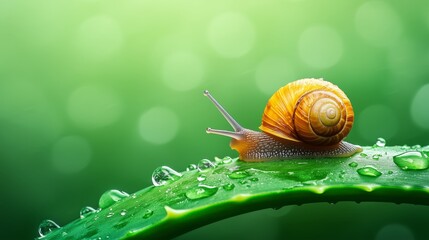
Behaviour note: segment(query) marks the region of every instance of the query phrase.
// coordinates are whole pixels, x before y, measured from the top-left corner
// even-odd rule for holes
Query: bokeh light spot
[[[308,65],[314,68],[319,69],[325,69],[331,67],[337,63],[340,59],[343,53],[343,42],[340,36],[337,31],[330,27],[326,26],[314,26],[305,30],[300,37],[299,42],[299,54],[302,60]]]
[[[390,224],[381,228],[378,232],[375,238],[375,240],[383,240],[402,239],[411,240],[415,239],[411,229],[406,226],[399,224]]]
[[[155,144],[164,144],[172,140],[176,135],[178,131],[179,123],[178,117],[174,112],[167,108],[159,107],[155,107],[142,114],[139,120],[139,132],[141,137],[146,141]]]
[[[394,137],[397,134],[399,125],[398,122],[398,117],[391,108],[383,105],[373,105],[368,107],[358,114],[357,122],[355,125],[358,129],[361,136],[370,143],[373,142],[375,143],[376,139],[380,137],[387,139]]]
[[[196,87],[203,81],[204,73],[204,67],[202,61],[194,54],[187,52],[178,52],[172,54],[166,58],[163,68],[163,79],[166,85],[171,88],[175,90],[182,91],[190,90]]]
[[[390,46],[400,35],[402,31],[402,25],[399,17],[392,7],[383,1],[367,1],[361,5],[358,9],[356,13],[355,20],[356,29],[360,36],[368,42],[376,46],[382,47],[386,46]]]
[[[278,88],[283,86],[292,81],[295,80],[295,75],[294,71],[288,61],[282,57],[273,56],[266,58],[260,62],[256,69],[255,76],[256,84],[259,89],[264,93],[268,95],[272,95]]]
[[[88,85],[89,86],[84,86],[74,91],[71,95],[68,102],[68,113],[72,120],[79,126],[83,128],[92,129],[102,127],[104,127],[113,123],[120,117],[122,110],[122,106],[118,97],[110,90],[100,87]]]
[[[208,33],[208,38],[209,42],[216,52],[222,56],[228,58],[235,58],[240,57],[247,53],[251,49],[254,44],[255,40],[255,31],[252,24],[247,17],[240,13],[231,12],[229,13],[225,13],[214,18],[211,22],[209,26]]]
[[[81,137],[77,136],[67,136],[62,138],[57,142],[55,144],[52,149],[51,155],[54,168],[60,172],[69,174],[72,173],[76,173],[84,169],[89,163],[92,155],[90,146],[87,140]]]
[[[112,56],[119,51],[122,45],[123,39],[122,33],[120,28],[116,21],[111,18],[107,16],[96,16],[89,19],[82,23],[78,31],[77,36],[77,44],[79,52],[85,59],[98,60],[103,60]]]
[[[413,120],[419,127],[424,129],[429,130],[429,110],[428,106],[429,100],[429,84],[426,84],[418,90],[418,91],[414,97],[411,106],[411,116]]]

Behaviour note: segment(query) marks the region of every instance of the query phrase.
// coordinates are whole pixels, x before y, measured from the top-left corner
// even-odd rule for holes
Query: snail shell
[[[342,90],[332,83],[319,79],[303,79],[288,84],[277,91],[269,100],[264,111],[260,128],[264,132],[275,136],[281,138],[296,142],[303,142],[314,145],[333,145],[339,142],[346,137],[352,128],[354,117],[353,109],[350,101]]]

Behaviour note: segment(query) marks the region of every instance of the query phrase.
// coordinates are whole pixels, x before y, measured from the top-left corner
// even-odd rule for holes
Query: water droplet
[[[374,154],[372,157],[372,159],[377,160],[379,160],[380,157],[382,157],[382,154]]]
[[[238,181],[241,185],[244,185],[249,183],[249,181],[247,180],[242,179]]]
[[[239,171],[235,171],[229,174],[228,177],[231,179],[238,179],[245,178],[250,176],[252,175],[248,172],[244,170],[245,171],[241,170],[237,170]]]
[[[92,214],[93,213],[97,212],[96,211],[94,208],[87,206],[85,207],[83,207],[80,211],[80,218],[82,219]]]
[[[393,174],[393,172],[394,171],[390,170],[386,173],[390,175],[391,174]]]
[[[421,152],[417,151],[409,151],[411,152],[407,152],[394,156],[393,158],[394,162],[397,166],[403,170],[423,170],[429,168],[429,158]]]
[[[378,138],[376,144],[374,144],[378,147],[385,147],[386,143],[386,140],[383,138]]]
[[[160,186],[168,184],[170,182],[172,182],[178,180],[182,175],[169,167],[165,166],[162,166],[155,169],[152,175],[152,181],[154,186]]]
[[[122,221],[124,222],[120,222],[114,225],[113,227],[117,229],[120,229],[126,226],[129,222],[130,221]]]
[[[215,194],[218,190],[218,188],[214,186],[202,185],[200,184],[198,187],[189,189],[185,194],[187,198],[193,200],[205,198],[209,197]]]
[[[108,191],[107,191],[100,197],[99,202],[99,207],[102,209],[106,208],[112,205],[116,202],[120,201],[120,200],[129,196],[129,194],[125,192],[117,190],[110,190]]]
[[[248,179],[253,182],[255,182],[259,181],[259,179],[255,177],[253,178]]]
[[[352,162],[348,164],[349,166],[354,168],[358,166],[358,163],[354,162]]]
[[[222,161],[224,164],[227,164],[232,162],[233,160],[231,157],[227,156],[223,158]]]
[[[143,215],[143,218],[146,219],[150,217],[154,214],[154,211],[150,209],[146,209]]]
[[[198,169],[197,168],[196,164],[190,164],[186,169],[186,171],[190,171]]]
[[[51,232],[55,230],[60,228],[60,226],[51,220],[43,220],[39,226],[38,231],[40,236],[43,237],[50,233]]]
[[[227,191],[233,190],[235,187],[235,185],[231,183],[228,183],[224,185],[223,184],[222,188]]]
[[[208,177],[204,174],[202,174],[198,176],[197,179],[198,181],[202,181],[206,180],[206,177]]]
[[[215,164],[218,165],[222,165],[223,163],[222,159],[218,157],[213,158],[215,159]]]
[[[363,157],[367,157],[368,155],[367,154],[362,152],[361,154],[360,152],[360,156]]]
[[[203,159],[198,163],[197,167],[199,171],[203,172],[216,167],[216,164],[207,159]]]
[[[127,212],[124,208],[120,213],[121,216],[125,216]]]
[[[112,217],[112,215],[113,217],[115,213],[112,211],[111,211],[105,216],[108,218]]]
[[[382,173],[380,172],[375,168],[371,166],[367,166],[362,168],[357,169],[358,174],[363,175],[361,176],[378,177],[382,175]]]
[[[411,147],[407,145],[404,145],[400,148],[403,150],[407,150],[411,148]]]

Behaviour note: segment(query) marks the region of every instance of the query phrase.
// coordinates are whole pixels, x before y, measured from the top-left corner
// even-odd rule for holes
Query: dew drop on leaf
[[[377,160],[381,159],[379,158],[382,157],[382,154],[374,154],[372,157],[372,159]]]
[[[241,170],[237,170],[239,171],[235,171],[227,175],[231,179],[240,179],[248,177],[251,175],[249,172]]]
[[[376,143],[375,146],[378,147],[385,147],[386,143],[386,140],[383,138],[378,138]]]
[[[102,194],[102,195],[99,200],[99,207],[102,209],[106,208],[112,205],[116,202],[120,201],[120,200],[129,196],[129,194],[125,192],[117,190],[109,190]]]
[[[188,190],[185,194],[188,199],[193,200],[205,198],[209,197],[213,195],[218,191],[218,187],[213,186],[203,185],[200,184],[198,187],[192,188]]]
[[[160,186],[165,185],[169,183],[178,180],[183,175],[174,170],[169,167],[165,166],[162,166],[155,169],[152,175],[152,182],[154,186]]]
[[[43,237],[45,236],[54,230],[55,230],[60,228],[60,226],[51,220],[43,220],[39,226],[38,231],[40,236]]]
[[[362,157],[366,157],[369,156],[365,153],[360,153],[360,156]]]
[[[203,159],[201,160],[200,160],[197,166],[198,170],[202,172],[207,171],[210,169],[215,168],[216,166],[216,164],[207,159]]]
[[[367,166],[362,168],[357,169],[358,174],[362,176],[377,177],[381,176],[383,174],[377,170],[377,169],[371,166]]]
[[[224,164],[227,164],[232,162],[233,160],[231,157],[227,156],[223,158],[222,161]]]
[[[154,212],[154,211],[150,209],[147,209],[144,211],[143,218],[146,219],[152,216]]]
[[[122,210],[121,210],[120,214],[121,216],[125,216],[127,213],[128,212],[124,209]]]
[[[411,152],[407,152],[394,156],[393,159],[394,162],[400,169],[405,170],[423,170],[429,168],[429,159],[426,155],[421,152],[417,151],[409,151]]]
[[[96,212],[97,211],[93,208],[88,206],[84,207],[80,210],[80,218],[82,219]]]
[[[197,179],[197,180],[201,182],[202,181],[206,180],[207,176],[204,174],[202,174],[198,176]]]
[[[354,162],[352,162],[348,164],[349,166],[354,168],[358,166],[358,163]]]
[[[235,185],[231,183],[228,183],[224,185],[223,184],[222,188],[227,191],[233,190],[235,187]]]
[[[253,178],[248,179],[253,182],[255,182],[259,181],[259,179],[255,177]]]
[[[407,145],[404,145],[400,147],[402,148],[400,149],[405,150],[409,150],[411,147]]]
[[[197,168],[196,164],[190,164],[186,169],[186,171],[190,171],[198,169]]]

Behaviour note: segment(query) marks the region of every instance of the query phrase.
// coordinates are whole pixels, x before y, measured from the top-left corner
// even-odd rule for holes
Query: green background
[[[231,129],[201,92],[207,88],[243,126],[257,130],[266,101],[276,89],[291,81],[307,77],[324,78],[340,86],[352,101],[356,116],[355,125],[347,140],[362,145],[373,145],[378,137],[386,138],[388,145],[429,145],[429,123],[429,4],[425,1],[313,1],[307,0],[251,1],[75,0],[16,1],[0,0],[0,185],[2,193],[0,200],[2,218],[1,231],[4,239],[26,239],[36,237],[38,224],[47,218],[63,225],[77,218],[83,205],[97,207],[99,196],[107,189],[118,189],[132,193],[151,184],[151,173],[157,166],[166,165],[181,171],[199,159],[225,155],[238,156],[229,147],[229,139],[205,134],[205,127]],[[178,239],[215,239],[233,237],[252,239],[296,239],[309,238],[388,239],[392,236],[401,236],[405,239],[428,239],[429,208],[411,205],[339,203],[334,205],[320,204],[286,207],[280,210],[265,210],[232,218],[186,234]]]

